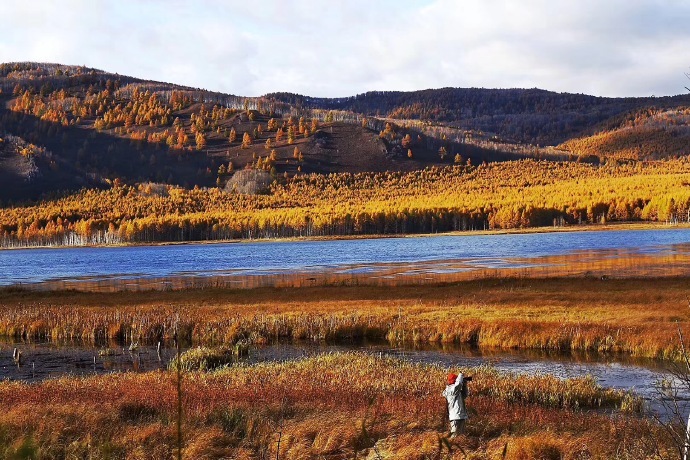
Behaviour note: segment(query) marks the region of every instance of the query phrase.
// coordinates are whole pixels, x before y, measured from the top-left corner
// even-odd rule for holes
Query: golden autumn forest
[[[412,93],[378,92],[334,101],[283,93],[247,98],[131,78],[80,67],[32,63],[0,64],[0,86],[3,105],[0,119],[0,171],[4,184],[0,214],[0,237],[4,246],[174,241],[312,236],[424,233],[464,230],[518,228],[618,221],[687,221],[690,215],[689,97],[606,99],[533,90],[429,90]]]

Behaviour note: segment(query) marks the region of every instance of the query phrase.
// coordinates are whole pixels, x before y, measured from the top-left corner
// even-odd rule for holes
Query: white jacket
[[[462,396],[463,376],[461,372],[457,377],[455,383],[450,385],[447,385],[442,394],[446,399],[448,404],[449,420],[459,420],[468,418],[464,400]]]

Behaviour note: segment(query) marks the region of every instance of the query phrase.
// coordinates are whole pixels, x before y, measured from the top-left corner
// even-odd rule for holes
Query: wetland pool
[[[549,374],[561,378],[567,378],[591,375],[601,386],[635,392],[646,400],[653,410],[661,411],[659,383],[663,380],[674,379],[672,364],[656,360],[635,359],[622,355],[610,355],[546,352],[531,350],[488,350],[456,346],[393,347],[386,343],[330,344],[306,342],[291,342],[250,347],[248,356],[237,360],[246,363],[289,361],[325,353],[358,352],[396,358],[416,363],[436,364],[450,368],[488,365],[502,372],[533,374]],[[159,355],[156,344],[143,344],[131,352],[127,344],[115,343],[108,344],[109,355],[104,356],[100,353],[105,347],[69,342],[56,344],[48,342],[20,342],[5,340],[0,343],[0,380],[32,382],[69,375],[85,376],[99,374],[121,372],[145,372],[165,369],[176,353],[174,346],[162,346]],[[15,347],[22,351],[22,362],[19,366],[12,361],[12,352]],[[682,404],[686,404],[686,396],[681,394]]]

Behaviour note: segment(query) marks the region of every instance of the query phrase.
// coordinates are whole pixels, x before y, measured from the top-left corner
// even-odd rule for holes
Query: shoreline
[[[690,223],[684,223],[670,224],[662,222],[616,222],[603,224],[586,224],[574,226],[550,227],[535,227],[507,229],[474,230],[433,233],[426,233],[347,235],[315,236],[256,239],[206,240],[190,241],[136,242],[129,242],[114,244],[73,245],[47,245],[16,247],[0,247],[0,252],[4,251],[50,249],[115,248],[170,246],[233,244],[269,243],[313,242],[349,240],[366,240],[396,238],[425,238],[443,236],[478,236],[501,235],[537,234],[550,233],[589,232],[626,231],[690,229]]]

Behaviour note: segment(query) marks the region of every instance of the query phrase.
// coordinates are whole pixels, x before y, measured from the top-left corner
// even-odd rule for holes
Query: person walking
[[[468,415],[465,404],[465,399],[467,395],[467,382],[470,378],[464,378],[462,373],[457,374],[450,372],[447,377],[447,385],[442,394],[446,399],[448,406],[448,413],[450,424],[450,437],[454,438],[464,433],[466,421],[468,419]]]

